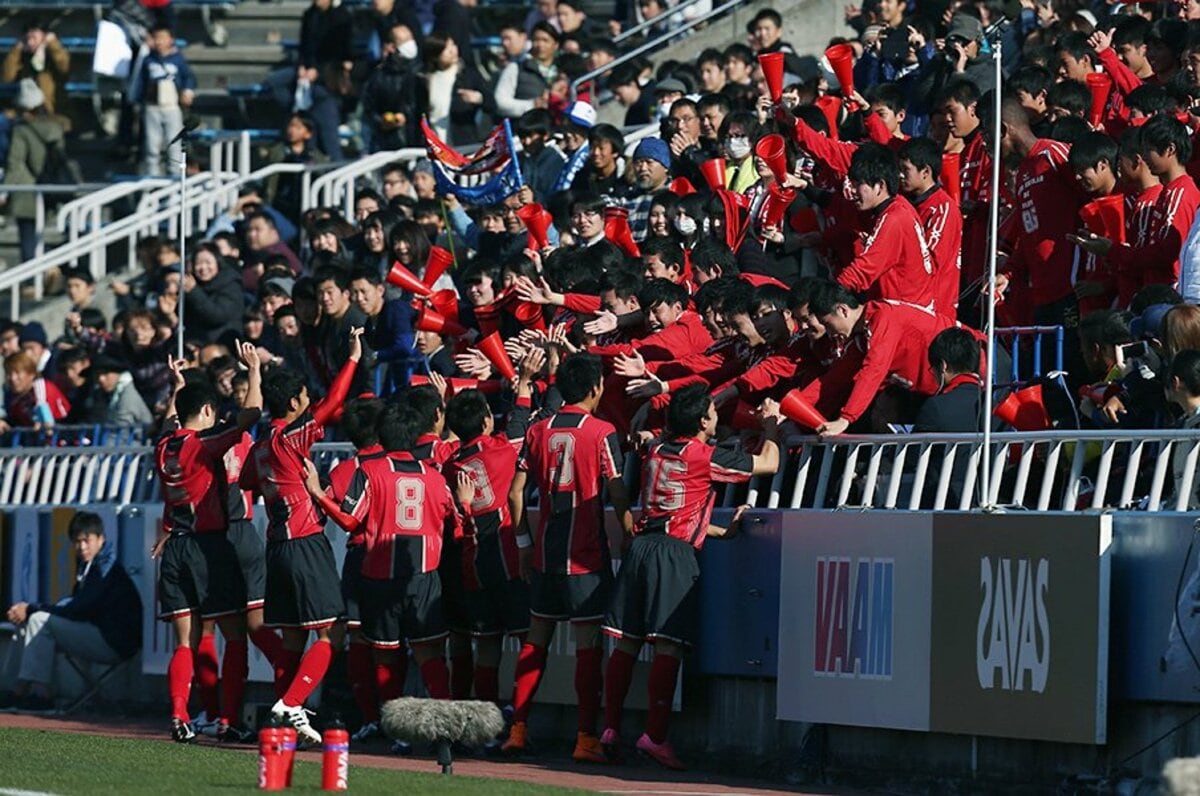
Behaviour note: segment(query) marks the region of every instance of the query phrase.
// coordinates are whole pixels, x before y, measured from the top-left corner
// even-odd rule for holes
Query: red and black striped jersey
[[[610,566],[610,554],[604,524],[603,488],[606,481],[621,476],[622,463],[619,439],[614,426],[573,405],[566,405],[559,412],[531,425],[517,463],[518,469],[531,474],[540,494],[538,529],[534,536],[534,566],[540,572],[554,574],[582,574],[599,572]]]
[[[227,508],[225,504],[225,468],[222,460],[228,450],[238,443],[244,432],[233,423],[223,423],[202,431],[180,428],[161,438],[156,449],[156,468],[162,483],[164,498],[163,527],[167,533],[211,533],[226,532],[228,525]]]
[[[753,474],[753,457],[743,449],[711,445],[694,438],[684,438],[658,442],[652,445],[645,458],[644,480],[642,494],[642,512],[637,525],[637,532],[662,532],[691,544],[698,550],[703,546],[715,501],[714,482],[733,483],[747,481]]]
[[[427,462],[440,471],[453,456],[459,445],[459,441],[448,441],[432,433],[420,436],[416,441],[416,445],[411,452],[415,460]]]
[[[254,441],[248,432],[243,432],[241,438],[224,454],[223,461],[226,489],[226,504],[229,524],[253,521],[253,496],[251,492],[241,489],[239,485],[240,474],[250,454]]]
[[[305,485],[305,462],[314,444],[324,438],[324,427],[315,421],[311,413],[307,412],[289,424],[274,420],[264,436],[255,443],[245,464],[239,482],[242,488],[255,489],[263,496],[268,516],[267,541],[280,541],[305,537],[324,532],[325,514],[314,502]]]
[[[392,452],[379,457],[363,461],[353,477],[342,505],[342,511],[354,518],[364,530],[366,550],[361,574],[371,579],[403,579],[415,574],[436,571],[440,562],[444,534],[453,537],[461,536],[461,525],[451,492],[442,474],[425,462],[418,461],[408,452]]]
[[[327,491],[332,499],[339,504],[344,500],[354,475],[364,461],[384,456],[385,454],[381,445],[376,444],[359,450],[354,456],[339,463],[330,471],[330,485]],[[362,531],[356,531],[350,535],[347,541],[348,546],[358,545],[364,542]]]

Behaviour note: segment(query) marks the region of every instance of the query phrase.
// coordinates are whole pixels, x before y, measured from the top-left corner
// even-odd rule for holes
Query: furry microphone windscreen
[[[504,728],[504,720],[499,708],[490,702],[476,701],[453,701],[403,697],[386,702],[381,709],[381,725],[386,734],[393,739],[406,741],[416,744],[444,741],[460,743],[470,747],[479,746],[494,739]]]

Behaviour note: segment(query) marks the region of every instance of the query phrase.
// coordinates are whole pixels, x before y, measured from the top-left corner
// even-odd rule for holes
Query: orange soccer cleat
[[[593,734],[580,731],[577,736],[577,742],[572,756],[574,760],[579,762],[608,763],[609,759],[599,739]]]
[[[508,738],[501,747],[502,754],[509,755],[518,755],[526,752],[526,743],[527,727],[525,721],[517,721],[512,724],[510,729]]]

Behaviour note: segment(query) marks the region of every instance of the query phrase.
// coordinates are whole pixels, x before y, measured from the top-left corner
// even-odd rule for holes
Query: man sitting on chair
[[[12,672],[16,670],[15,692],[0,694],[0,706],[33,712],[53,710],[54,706],[50,693],[56,651],[61,651],[81,661],[114,664],[129,658],[140,649],[142,642],[142,605],[136,587],[117,559],[115,547],[107,542],[102,519],[95,513],[80,511],[72,518],[67,532],[77,552],[76,582],[71,596],[51,605],[18,602],[7,610],[7,619],[18,626],[18,637],[5,670],[4,682],[12,682]]]

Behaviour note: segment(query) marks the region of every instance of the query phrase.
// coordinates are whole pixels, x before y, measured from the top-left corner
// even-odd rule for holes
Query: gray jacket
[[[105,425],[126,427],[151,425],[153,421],[153,416],[134,385],[132,375],[128,372],[122,372],[119,377],[117,387],[107,398],[107,405],[104,421]]]
[[[13,129],[8,156],[5,185],[35,185],[45,168],[49,145],[62,145],[64,138],[63,127],[52,118],[41,116],[16,124]],[[9,204],[12,216],[19,219],[33,219],[36,215],[36,197],[32,192],[11,193]]]

